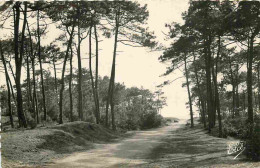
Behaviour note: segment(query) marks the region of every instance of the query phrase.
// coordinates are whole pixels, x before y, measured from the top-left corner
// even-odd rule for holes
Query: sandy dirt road
[[[126,139],[110,144],[98,144],[94,149],[83,152],[73,154],[65,158],[55,161],[52,165],[48,165],[47,167],[54,168],[125,168],[129,167],[152,168],[162,168],[205,167],[226,167],[230,168],[247,167],[260,167],[260,163],[249,163],[238,159],[234,160],[234,156],[227,155],[227,144],[232,140],[213,137],[208,135],[205,130],[185,127],[186,121],[182,120],[178,123],[172,123],[171,125],[161,128],[144,131],[138,131],[132,136]]]
[[[70,156],[56,161],[53,165],[49,165],[46,167],[55,168],[104,168],[125,167],[138,165],[142,164],[147,163],[147,157],[155,147],[159,146],[162,141],[162,139],[168,135],[173,131],[181,127],[184,127],[185,121],[181,121],[178,123],[172,123],[168,126],[162,128],[154,129],[146,131],[137,131],[135,135],[129,138],[123,140],[117,143],[109,144],[97,144],[95,149],[89,150],[85,152],[75,153]]]

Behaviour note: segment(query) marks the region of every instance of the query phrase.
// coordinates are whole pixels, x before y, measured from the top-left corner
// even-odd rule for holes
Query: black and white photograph
[[[13,1],[0,1],[0,111],[1,115],[0,160],[1,168],[260,168],[260,1],[238,0],[116,0],[55,1],[51,0],[29,1],[11,0]]]

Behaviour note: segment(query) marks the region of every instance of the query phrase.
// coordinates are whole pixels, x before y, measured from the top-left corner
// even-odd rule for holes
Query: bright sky
[[[163,52],[149,52],[149,50],[144,48],[134,48],[129,46],[119,45],[118,47],[118,51],[123,51],[118,53],[116,68],[116,82],[124,83],[128,87],[135,86],[139,87],[143,86],[145,89],[149,89],[153,91],[157,90],[156,86],[167,80],[172,80],[184,75],[180,70],[179,70],[166,77],[158,77],[166,71],[167,65],[163,64],[158,61],[158,58]],[[188,0],[139,0],[139,4],[148,4],[149,18],[148,22],[149,30],[154,31],[159,42],[163,44],[170,44],[164,40],[165,36],[162,32],[167,33],[167,28],[165,28],[165,23],[177,22],[182,23],[181,13],[188,9]],[[161,114],[166,117],[189,118],[189,109],[185,105],[188,100],[187,92],[186,88],[182,88],[182,83],[186,80],[183,78],[177,80],[170,85],[166,86],[162,89],[167,100],[168,105],[161,110]],[[110,76],[113,50],[113,38],[109,39],[106,39],[99,44],[101,49],[100,54],[100,75],[103,76],[105,75]],[[82,44],[82,55],[83,59],[82,61],[83,67],[88,68],[88,60],[83,58],[87,58],[87,39]],[[52,40],[47,40],[47,38],[57,36],[57,32],[54,29],[49,31],[48,37],[43,40],[43,44],[47,44]],[[74,57],[74,67],[77,68],[76,57]],[[0,79],[4,79],[4,74],[0,72]],[[0,80],[0,85],[5,84],[4,80]]]
[[[143,48],[137,48],[125,47],[120,44],[119,49],[125,52],[120,54],[117,61],[117,68],[116,81],[124,82],[126,86],[142,86],[151,90],[156,90],[156,86],[162,83],[166,80],[172,80],[184,75],[182,72],[178,70],[172,74],[166,77],[158,77],[166,71],[167,65],[163,64],[158,61],[158,57],[163,53],[161,52],[147,52],[147,50]],[[155,0],[151,1],[147,0],[138,0],[139,3],[148,5],[149,15],[148,25],[151,31],[154,31],[156,36],[160,43],[170,44],[164,40],[165,36],[162,32],[167,33],[168,29],[165,27],[165,23],[177,22],[182,23],[181,13],[188,9],[188,0]],[[169,116],[183,118],[189,118],[189,110],[185,104],[188,100],[187,92],[186,88],[182,88],[182,83],[186,80],[182,78],[169,85],[164,87],[162,92],[166,93],[163,95],[167,97],[167,102],[168,106],[164,107],[161,112],[162,116]],[[105,67],[108,67],[106,63],[111,64],[111,60],[103,63],[105,72],[106,74],[110,73],[105,70]]]

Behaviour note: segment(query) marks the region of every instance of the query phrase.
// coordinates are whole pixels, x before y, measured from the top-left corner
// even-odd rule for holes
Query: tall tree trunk
[[[236,109],[235,96],[235,85],[233,72],[232,67],[232,63],[230,57],[229,59],[230,73],[231,82],[232,88],[232,118],[234,118]]]
[[[216,105],[217,107],[216,102],[216,96],[215,89],[216,85],[215,87],[216,84],[214,80],[215,76],[214,67],[214,62],[212,62],[211,73],[212,71],[212,88],[213,86],[212,90],[213,100],[212,105],[213,103],[213,108],[212,119],[213,127],[215,127],[216,115],[216,107],[217,109]]]
[[[14,24],[14,47],[15,55],[16,73],[16,77],[15,79],[17,91],[17,109],[19,121],[20,126],[27,128],[27,124],[25,116],[23,109],[23,103],[21,85],[21,70],[23,57],[24,51],[24,37],[26,24],[27,18],[26,20],[27,10],[27,4],[25,1],[24,16],[24,20],[22,30],[22,37],[20,41],[21,44],[20,49],[20,57],[19,54],[19,29],[20,11],[20,2],[16,2],[14,6],[15,10],[15,16],[14,14],[15,19]]]
[[[12,83],[10,79],[10,77],[9,75],[8,81],[10,85],[10,88],[13,99],[15,106],[17,106],[17,104],[15,96],[13,87]]]
[[[94,25],[95,40],[96,42],[96,72],[95,87],[96,95],[97,111],[97,117],[100,122],[100,107],[99,102],[98,87],[98,74],[99,66],[98,68],[99,64],[99,50],[98,52],[99,48],[98,43],[99,43],[98,38],[96,27],[96,25]]]
[[[114,45],[113,58],[111,74],[111,78],[110,79],[111,83],[110,100],[111,109],[112,125],[112,129],[115,130],[116,128],[115,122],[114,105],[114,98],[113,100],[114,93],[115,71],[116,54],[117,50],[118,34],[119,26],[119,22],[120,8],[117,12],[116,17],[116,23],[115,38]]]
[[[257,69],[257,79],[258,93],[258,109],[260,112],[260,65],[258,62]]]
[[[30,43],[30,53],[32,65],[33,77],[33,93],[32,104],[33,108],[34,118],[36,121],[38,125],[40,123],[39,118],[38,100],[37,96],[36,83],[35,74],[36,76],[35,71],[35,55],[33,53],[33,44],[30,30],[28,22],[27,23],[27,27],[29,35]]]
[[[191,126],[192,129],[194,126],[193,119],[193,115],[192,104],[189,85],[189,81],[188,77],[189,79],[187,67],[186,54],[184,55],[185,71],[186,83],[188,94],[189,101],[190,111]]]
[[[243,106],[244,110],[243,108],[244,114],[246,111],[246,94],[244,90],[243,92]]]
[[[239,107],[240,109],[239,104],[240,106],[239,99],[239,91],[238,93],[239,87],[239,80],[238,82],[239,78],[239,66],[237,63],[236,68],[236,72],[237,70],[236,75],[236,83],[235,81],[236,85],[236,116],[238,116],[240,115],[239,112],[240,114]]]
[[[8,80],[11,92],[14,104],[17,111],[17,104],[16,97],[15,97],[13,85],[11,81],[10,76],[9,76]],[[16,80],[15,75],[12,68],[10,61],[9,60],[8,64],[10,68],[12,75],[14,79],[14,82]],[[13,107],[12,110],[12,111],[14,115],[14,110],[15,110]],[[17,116],[18,116],[18,112],[16,111]]]
[[[54,78],[55,82],[54,80],[55,84],[55,92],[58,93],[58,89],[57,80],[57,75],[56,66],[55,62],[56,62],[54,55],[53,57],[53,62],[54,74]]]
[[[77,51],[78,63],[78,97],[79,95],[78,104],[78,114],[79,120],[83,120],[83,103],[82,86],[82,74],[81,57],[81,52],[80,54],[81,50],[80,45],[81,45],[80,28],[80,11],[79,11],[80,9],[78,8],[78,19],[77,17],[78,21],[78,47]]]
[[[212,127],[215,127],[216,117],[216,100],[215,87],[214,76],[215,78],[214,69],[214,58],[211,58],[211,69],[212,83],[211,82],[212,88],[212,109],[213,107],[212,114]]]
[[[72,72],[73,68],[72,64],[73,56],[73,51],[71,45],[70,47],[71,51],[70,64],[70,71],[69,84],[69,88],[70,102],[70,121],[73,122],[73,103],[72,88],[72,80],[73,70]]]
[[[205,110],[204,111],[205,115],[205,119],[208,120],[208,115],[207,114],[208,108],[207,101],[208,100],[204,99],[204,104]],[[209,123],[208,122],[208,124],[209,124]]]
[[[31,59],[33,72],[33,84],[34,86],[32,86],[35,87],[35,77],[34,74],[35,76],[34,68],[35,64],[34,66],[34,61],[33,46],[32,39],[30,30],[28,21],[27,24],[27,28],[29,36],[30,47],[30,51],[29,54]],[[36,115],[35,102],[37,103],[37,101],[35,101],[34,95],[36,91],[36,89],[34,88],[33,95],[33,97],[31,97],[32,104],[32,108],[34,116],[34,119],[37,120],[37,123],[39,123],[38,120],[36,119]],[[30,72],[28,75],[28,78],[30,78]],[[29,66],[29,62],[27,66],[28,68]],[[26,70],[29,71],[29,69]],[[31,92],[31,88],[30,91]],[[31,95],[31,93],[29,94]],[[28,60],[27,61],[28,63]]]
[[[75,19],[74,19],[72,27],[71,33],[68,32],[70,37],[69,38],[68,44],[67,47],[65,56],[63,66],[61,80],[60,96],[59,107],[60,112],[59,117],[59,124],[63,124],[63,97],[64,85],[64,76],[66,68],[66,64],[69,54],[69,50],[71,46],[73,37],[74,30],[75,24]]]
[[[28,106],[28,110],[31,114],[32,110],[33,112],[32,107],[32,103],[31,105],[32,101],[31,88],[30,70],[29,56],[28,53],[26,58],[27,68],[27,92],[28,96],[27,94]]]
[[[205,115],[206,111],[206,102],[203,97],[201,102],[202,106],[202,116],[204,128],[206,129],[207,125],[206,124],[206,113]]]
[[[38,125],[40,123],[39,116],[38,100],[36,86],[36,81],[35,74],[36,76],[35,71],[35,61],[34,63],[35,58],[32,58],[32,62],[33,78],[33,97],[35,104],[35,113],[36,113],[34,117],[37,122]]]
[[[112,81],[111,83],[111,78],[109,82],[108,92],[106,106],[106,116],[105,121],[106,119],[105,124],[106,122],[106,127],[109,127],[109,114],[108,114],[110,99],[111,85]]]
[[[8,94],[8,107],[9,115],[10,119],[11,127],[14,128],[13,117],[12,113],[11,98],[11,93],[9,81],[9,77],[7,68],[3,52],[2,48],[2,44],[0,40],[0,49],[2,61],[4,66],[6,81],[7,88]]]
[[[41,46],[40,42],[41,42],[39,22],[39,16],[40,18],[39,10],[37,10],[37,30],[38,46],[38,55],[40,68],[41,80],[42,93],[43,99],[43,103],[44,117],[44,121],[48,120],[47,119],[47,110],[46,105],[45,90],[44,82],[43,73],[41,53]]]
[[[205,58],[206,72],[206,76],[207,92],[207,104],[208,120],[209,121],[208,128],[209,132],[211,132],[211,128],[213,127],[212,116],[213,109],[212,102],[213,102],[212,95],[211,77],[211,52],[210,50],[211,40],[210,38],[212,37],[208,37],[208,39],[206,41],[205,50],[204,48],[205,54]]]
[[[247,78],[247,84],[248,100],[248,115],[249,131],[249,135],[252,135],[253,129],[253,121],[254,123],[253,114],[253,104],[252,95],[253,97],[252,92],[252,70],[253,56],[254,52],[253,54],[253,47],[254,37],[252,36],[250,40],[249,50],[248,61]]]
[[[93,96],[94,101],[95,105],[95,113],[96,123],[99,124],[99,121],[97,107],[97,101],[96,97],[95,86],[93,77],[92,68],[92,57],[91,59],[92,55],[92,39],[91,41],[92,35],[92,27],[91,25],[89,32],[89,68],[91,81]]]
[[[199,101],[201,108],[200,110],[202,118],[202,121],[204,125],[204,128],[206,128],[206,124],[205,113],[205,108],[204,101],[200,87],[200,83],[199,81],[198,74],[197,65],[195,64],[194,67],[195,76],[196,80],[196,84],[198,89],[199,97]],[[193,62],[195,63],[196,60],[196,57],[194,53],[193,54],[194,58]]]
[[[11,62],[9,60],[9,65],[11,72],[12,75],[14,80],[16,80],[15,74],[12,67]]]
[[[36,83],[35,74],[36,76],[35,71],[35,56],[33,52],[33,44],[30,30],[28,21],[27,24],[27,28],[29,36],[30,44],[30,55],[32,64],[33,78],[33,91],[32,106],[33,108],[34,118],[36,121],[38,125],[40,123],[39,118],[38,100],[37,96]]]
[[[217,79],[218,71],[218,61],[220,53],[221,45],[221,39],[219,35],[218,40],[218,48],[216,60],[216,64],[215,73],[214,72],[214,68],[212,68],[214,84],[215,94],[215,100],[216,108],[218,116],[219,132],[219,137],[222,137],[222,123],[221,119],[220,104],[219,96],[218,87]]]

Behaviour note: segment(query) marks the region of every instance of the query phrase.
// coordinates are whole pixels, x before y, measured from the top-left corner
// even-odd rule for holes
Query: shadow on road
[[[248,166],[249,163],[242,162],[239,160],[234,160],[232,156],[227,155],[227,145],[230,140],[218,138],[210,136],[202,129],[192,129],[185,127],[186,121],[183,120],[178,123],[173,123],[172,125],[156,129],[144,131],[136,131],[135,135],[116,143],[108,144],[97,144],[95,149],[94,149],[79,153],[75,153],[70,156],[60,160],[57,160],[54,165],[50,165],[47,167],[56,168],[100,168],[139,167],[143,168],[172,167],[229,167],[236,164],[247,164],[241,167]]]

